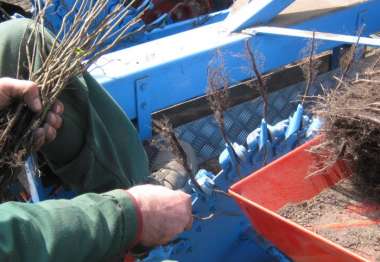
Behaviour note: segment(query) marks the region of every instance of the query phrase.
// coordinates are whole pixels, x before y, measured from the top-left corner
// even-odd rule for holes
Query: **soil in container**
[[[289,203],[278,211],[280,215],[291,220],[316,233],[357,254],[373,261],[380,261],[380,204],[369,201],[355,186],[351,178],[346,178],[333,187],[326,189],[312,199],[298,203]]]

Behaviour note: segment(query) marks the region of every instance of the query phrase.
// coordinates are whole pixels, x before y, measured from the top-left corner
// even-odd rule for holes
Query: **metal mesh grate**
[[[213,117],[208,116],[186,124],[177,128],[177,131],[181,139],[191,144],[195,150],[200,161],[205,161],[217,157],[225,147],[221,136]],[[257,99],[240,104],[229,109],[225,114],[225,127],[228,135],[231,140],[240,144],[245,144],[247,136],[251,132],[258,127],[262,118],[262,110],[263,106],[261,97]],[[304,83],[299,83],[269,94],[270,107],[269,105],[268,119],[269,123],[275,123],[289,117],[296,109],[299,98],[304,92]],[[331,80],[331,73],[327,73],[319,78],[315,85],[310,89],[310,94],[317,94],[320,92],[319,83],[323,81],[326,88]]]

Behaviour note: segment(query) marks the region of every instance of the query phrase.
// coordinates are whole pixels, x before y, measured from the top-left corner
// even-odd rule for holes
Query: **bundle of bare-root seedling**
[[[335,161],[340,159],[347,160],[353,171],[353,183],[358,186],[359,191],[364,193],[368,197],[380,200],[380,72],[377,68],[377,64],[369,68],[366,72],[358,74],[353,79],[349,80],[344,76],[337,78],[338,84],[337,88],[327,92],[323,95],[319,96],[316,104],[313,110],[315,115],[323,119],[324,125],[322,132],[324,135],[324,142],[317,147],[317,152],[323,152],[323,167],[327,168],[332,165]],[[352,63],[352,58],[351,60],[346,68]]]
[[[145,10],[142,10],[140,14],[131,18],[131,7],[137,1],[120,1],[110,12],[108,0],[99,1],[87,0],[76,0],[69,12],[64,16],[60,30],[54,38],[43,28],[45,11],[52,2],[48,0],[43,4],[37,1],[39,13],[30,24],[29,29],[25,32],[24,39],[19,51],[19,72],[25,72],[19,74],[19,78],[26,78],[36,83],[39,87],[43,109],[40,114],[34,114],[20,101],[16,102],[6,110],[2,111],[0,117],[0,167],[12,167],[22,165],[27,155],[33,151],[33,131],[40,127],[44,123],[47,113],[64,89],[74,78],[82,73],[101,56],[113,48],[130,34],[131,28],[136,29]]]

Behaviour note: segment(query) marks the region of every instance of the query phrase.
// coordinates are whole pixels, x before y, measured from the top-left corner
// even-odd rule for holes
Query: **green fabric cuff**
[[[118,189],[102,194],[102,196],[110,197],[114,199],[118,202],[118,206],[123,211],[123,222],[122,229],[125,233],[122,235],[126,238],[121,242],[127,244],[123,247],[121,247],[121,250],[125,250],[127,251],[133,248],[140,241],[142,232],[143,224],[141,211],[134,197],[129,193],[125,190]]]

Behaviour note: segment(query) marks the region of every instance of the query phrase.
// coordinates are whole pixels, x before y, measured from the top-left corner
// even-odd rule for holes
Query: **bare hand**
[[[178,234],[185,230],[190,229],[193,221],[192,213],[191,196],[181,191],[174,191],[162,186],[150,185],[143,185],[130,188],[128,191],[136,200],[141,210],[143,222],[143,230],[141,240],[142,245],[149,247],[166,244]]]
[[[33,112],[39,113],[42,109],[42,106],[37,85],[30,81],[13,79],[11,78],[0,78],[0,110],[5,108],[11,104],[13,100],[19,98],[23,100]],[[57,101],[53,106],[47,117],[46,122],[43,127],[37,129],[34,133],[34,139],[35,149],[39,149],[43,145],[52,141],[55,139],[57,130],[61,127],[62,123],[62,114],[64,110],[64,106],[61,102]]]

